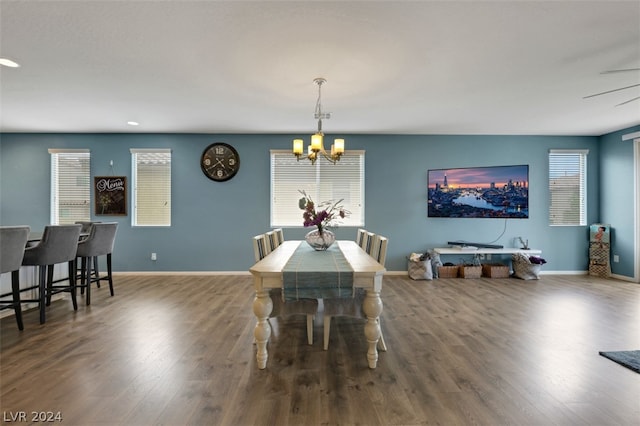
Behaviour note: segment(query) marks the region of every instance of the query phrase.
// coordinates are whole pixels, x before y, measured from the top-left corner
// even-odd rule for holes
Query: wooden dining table
[[[271,328],[268,319],[274,306],[269,294],[269,289],[276,288],[283,288],[284,282],[284,275],[283,270],[300,245],[307,242],[296,240],[289,240],[284,242],[268,255],[256,263],[249,269],[254,278],[255,296],[252,308],[257,320],[254,332],[255,341],[257,348],[257,363],[259,369],[265,369],[268,361],[267,345],[271,334]],[[362,307],[367,319],[364,326],[364,334],[368,343],[367,356],[369,368],[375,369],[378,361],[377,345],[381,335],[379,317],[383,309],[383,305],[380,295],[385,268],[353,241],[339,240],[336,244],[353,271],[353,287],[366,289],[366,296]],[[305,261],[305,270],[314,270],[314,256],[306,256]],[[329,274],[324,265],[318,263],[314,274]]]

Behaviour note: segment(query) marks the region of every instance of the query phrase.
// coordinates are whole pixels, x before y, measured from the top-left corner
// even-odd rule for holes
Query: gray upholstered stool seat
[[[13,308],[15,313],[16,320],[19,330],[24,330],[22,318],[20,292],[19,273],[28,239],[30,230],[30,226],[2,226],[0,229],[0,275],[11,271],[12,275],[11,282],[12,292],[0,295],[0,309]],[[7,296],[11,296],[11,300],[4,300]]]
[[[114,295],[112,272],[112,255],[118,223],[116,222],[107,222],[103,223],[94,223],[91,225],[88,237],[78,243],[76,255],[81,259],[82,268],[80,286],[82,289],[86,289],[86,304],[90,306],[90,297],[91,283],[99,283],[100,280],[108,280],[111,296]],[[92,260],[103,255],[107,258],[107,276],[94,276],[91,274],[92,268]]]
[[[70,292],[74,310],[77,310],[76,291],[76,278],[75,263],[77,247],[81,229],[81,225],[75,224],[73,225],[62,225],[46,226],[42,238],[38,244],[25,250],[22,265],[29,266],[38,266],[38,275],[40,319],[42,325],[45,321],[45,306],[49,304],[52,295],[61,292]],[[68,263],[69,272],[67,285],[53,283],[54,265],[64,262]]]

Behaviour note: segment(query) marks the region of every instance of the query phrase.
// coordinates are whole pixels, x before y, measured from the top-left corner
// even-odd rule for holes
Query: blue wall
[[[612,133],[601,137],[601,148],[600,167],[602,171],[600,183],[600,222],[612,225],[611,244],[612,255],[619,255],[619,263],[612,263],[612,272],[616,274],[633,277],[634,273],[634,209],[633,160],[634,152],[632,140],[622,141],[622,135],[640,131],[640,125],[634,128]]]
[[[587,269],[588,237],[587,227],[549,227],[547,218],[548,196],[548,149],[553,148],[589,149],[588,180],[588,223],[600,221],[600,167],[607,167],[607,163],[600,160],[600,138],[596,137],[346,135],[347,149],[362,149],[366,151],[365,226],[368,230],[385,235],[390,239],[386,268],[391,271],[406,270],[407,255],[430,247],[445,246],[447,241],[461,239],[480,242],[494,241],[507,247],[515,246],[514,237],[528,237],[531,247],[542,249],[548,271],[583,271]],[[0,143],[0,223],[4,225],[27,224],[39,230],[49,223],[49,188],[50,158],[47,148],[91,148],[91,175],[110,175],[109,161],[114,161],[114,175],[127,175],[130,195],[131,171],[130,148],[171,148],[173,153],[172,173],[173,195],[172,226],[168,228],[131,228],[131,217],[92,217],[96,220],[114,220],[120,222],[114,257],[114,268],[118,271],[246,271],[253,263],[251,237],[269,229],[269,149],[290,149],[293,135],[125,134],[3,134]],[[523,220],[426,218],[426,173],[429,168],[530,164],[530,218]],[[241,170],[232,180],[222,183],[213,182],[202,174],[199,164],[200,155],[206,146],[217,141],[227,142],[236,147],[241,158]],[[284,229],[286,239],[301,239],[308,230],[302,227]],[[335,230],[339,239],[353,239],[357,229],[344,227]],[[620,259],[632,258],[633,253],[624,245]],[[158,253],[158,261],[150,261],[150,252]]]

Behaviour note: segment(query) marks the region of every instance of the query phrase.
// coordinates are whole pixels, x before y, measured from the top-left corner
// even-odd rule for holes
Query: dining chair
[[[52,294],[63,292],[70,292],[74,310],[77,310],[76,289],[76,281],[77,277],[75,264],[77,248],[81,230],[81,224],[55,225],[46,226],[41,239],[37,245],[25,249],[22,266],[38,266],[38,284],[39,292],[37,301],[40,309],[40,324],[45,323],[45,306],[50,304]],[[53,281],[54,265],[68,262],[68,276],[66,280],[58,280],[55,284]],[[68,285],[58,284],[62,281],[68,281]]]
[[[105,223],[93,223],[90,228],[89,236],[78,243],[76,257],[81,259],[81,279],[79,287],[83,290],[86,289],[86,305],[90,305],[90,298],[91,284],[95,282],[99,286],[100,280],[107,280],[109,284],[110,295],[114,296],[113,280],[112,273],[112,255],[118,224],[117,222],[107,222]],[[107,274],[103,276],[96,275],[92,275],[92,260],[97,259],[98,256],[106,256],[107,266]]]
[[[0,229],[0,275],[11,271],[11,284],[12,290],[10,293],[0,294],[0,309],[4,309],[13,308],[18,328],[22,330],[24,329],[22,317],[20,294],[21,293],[19,276],[24,254],[28,239],[30,230],[30,226],[2,226]],[[3,300],[11,295],[11,300]]]
[[[267,233],[263,234],[262,235],[264,239],[264,246],[265,256],[270,254],[273,251],[272,248],[270,239],[269,239],[266,234]]]
[[[357,287],[352,298],[332,298],[323,300],[324,307],[323,322],[323,335],[324,333],[323,346],[324,351],[328,349],[330,333],[331,318],[337,316],[343,316],[363,319],[367,318],[362,308],[366,295],[366,290]],[[372,252],[377,254],[375,256],[371,255],[378,263],[384,266],[386,258],[388,239],[382,236],[376,235],[372,244]],[[381,328],[380,330],[380,337],[378,343],[378,348],[382,351],[388,351]]]
[[[256,262],[264,258],[268,254],[266,250],[266,243],[264,234],[260,234],[253,237],[254,258]]]
[[[370,255],[379,263],[384,266],[386,259],[388,239],[383,236],[377,235],[374,240],[373,247]]]
[[[361,240],[359,244],[359,245],[362,249],[366,251],[367,249],[369,236],[369,232],[365,232],[362,236]]]
[[[361,228],[357,230],[357,232],[355,242],[361,247],[363,247],[363,241],[367,233],[368,232],[364,229]]]
[[[274,231],[269,231],[264,234],[265,236],[266,242],[269,246],[270,252],[276,249],[279,245],[280,244],[278,240],[277,236]]]
[[[318,300],[305,298],[296,300],[284,300],[281,288],[269,289],[269,295],[272,300],[273,307],[269,318],[280,317],[286,317],[294,315],[306,315],[307,335],[308,344],[313,345],[313,322],[318,310]],[[258,262],[268,255],[264,247],[269,245],[266,241],[265,233],[253,237],[253,244],[255,261]]]
[[[373,249],[376,236],[376,234],[372,232],[367,232],[366,242],[366,246],[364,247],[363,247],[367,253],[367,254],[371,255]]]
[[[283,230],[282,228],[278,228],[273,230],[276,235],[278,243],[278,246],[282,244],[285,240],[284,239]]]

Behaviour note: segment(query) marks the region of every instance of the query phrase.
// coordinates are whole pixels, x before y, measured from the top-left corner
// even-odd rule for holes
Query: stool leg
[[[114,292],[112,276],[112,258],[111,253],[107,253],[107,265],[108,279],[110,291],[111,296],[114,296]]]
[[[76,295],[77,265],[74,259],[68,262],[70,288],[72,303],[73,307],[76,312],[78,308]]]
[[[86,269],[83,275],[86,279],[86,305],[89,306],[90,304],[91,281],[91,275],[92,259],[91,257],[87,257],[87,262]]]
[[[46,306],[49,306],[51,302],[52,295],[53,289],[53,279],[54,269],[55,265],[48,265],[47,268],[47,283]]]
[[[19,274],[19,270],[15,270],[17,271],[12,271],[12,287],[13,303],[15,314],[16,320],[19,330],[23,330],[24,328],[23,324],[21,306],[20,295]]]
[[[87,258],[83,257],[81,259],[81,274],[80,272],[81,281],[80,285],[81,289],[81,294],[85,294],[85,280],[87,279],[86,274],[86,266]]]
[[[95,278],[96,282],[98,288],[100,288],[100,280],[99,273],[98,260],[98,256],[94,256],[93,259],[93,274]]]
[[[46,292],[45,282],[46,280],[46,274],[47,266],[45,265],[38,266],[39,294],[40,323],[41,324],[45,324],[45,314]]]

